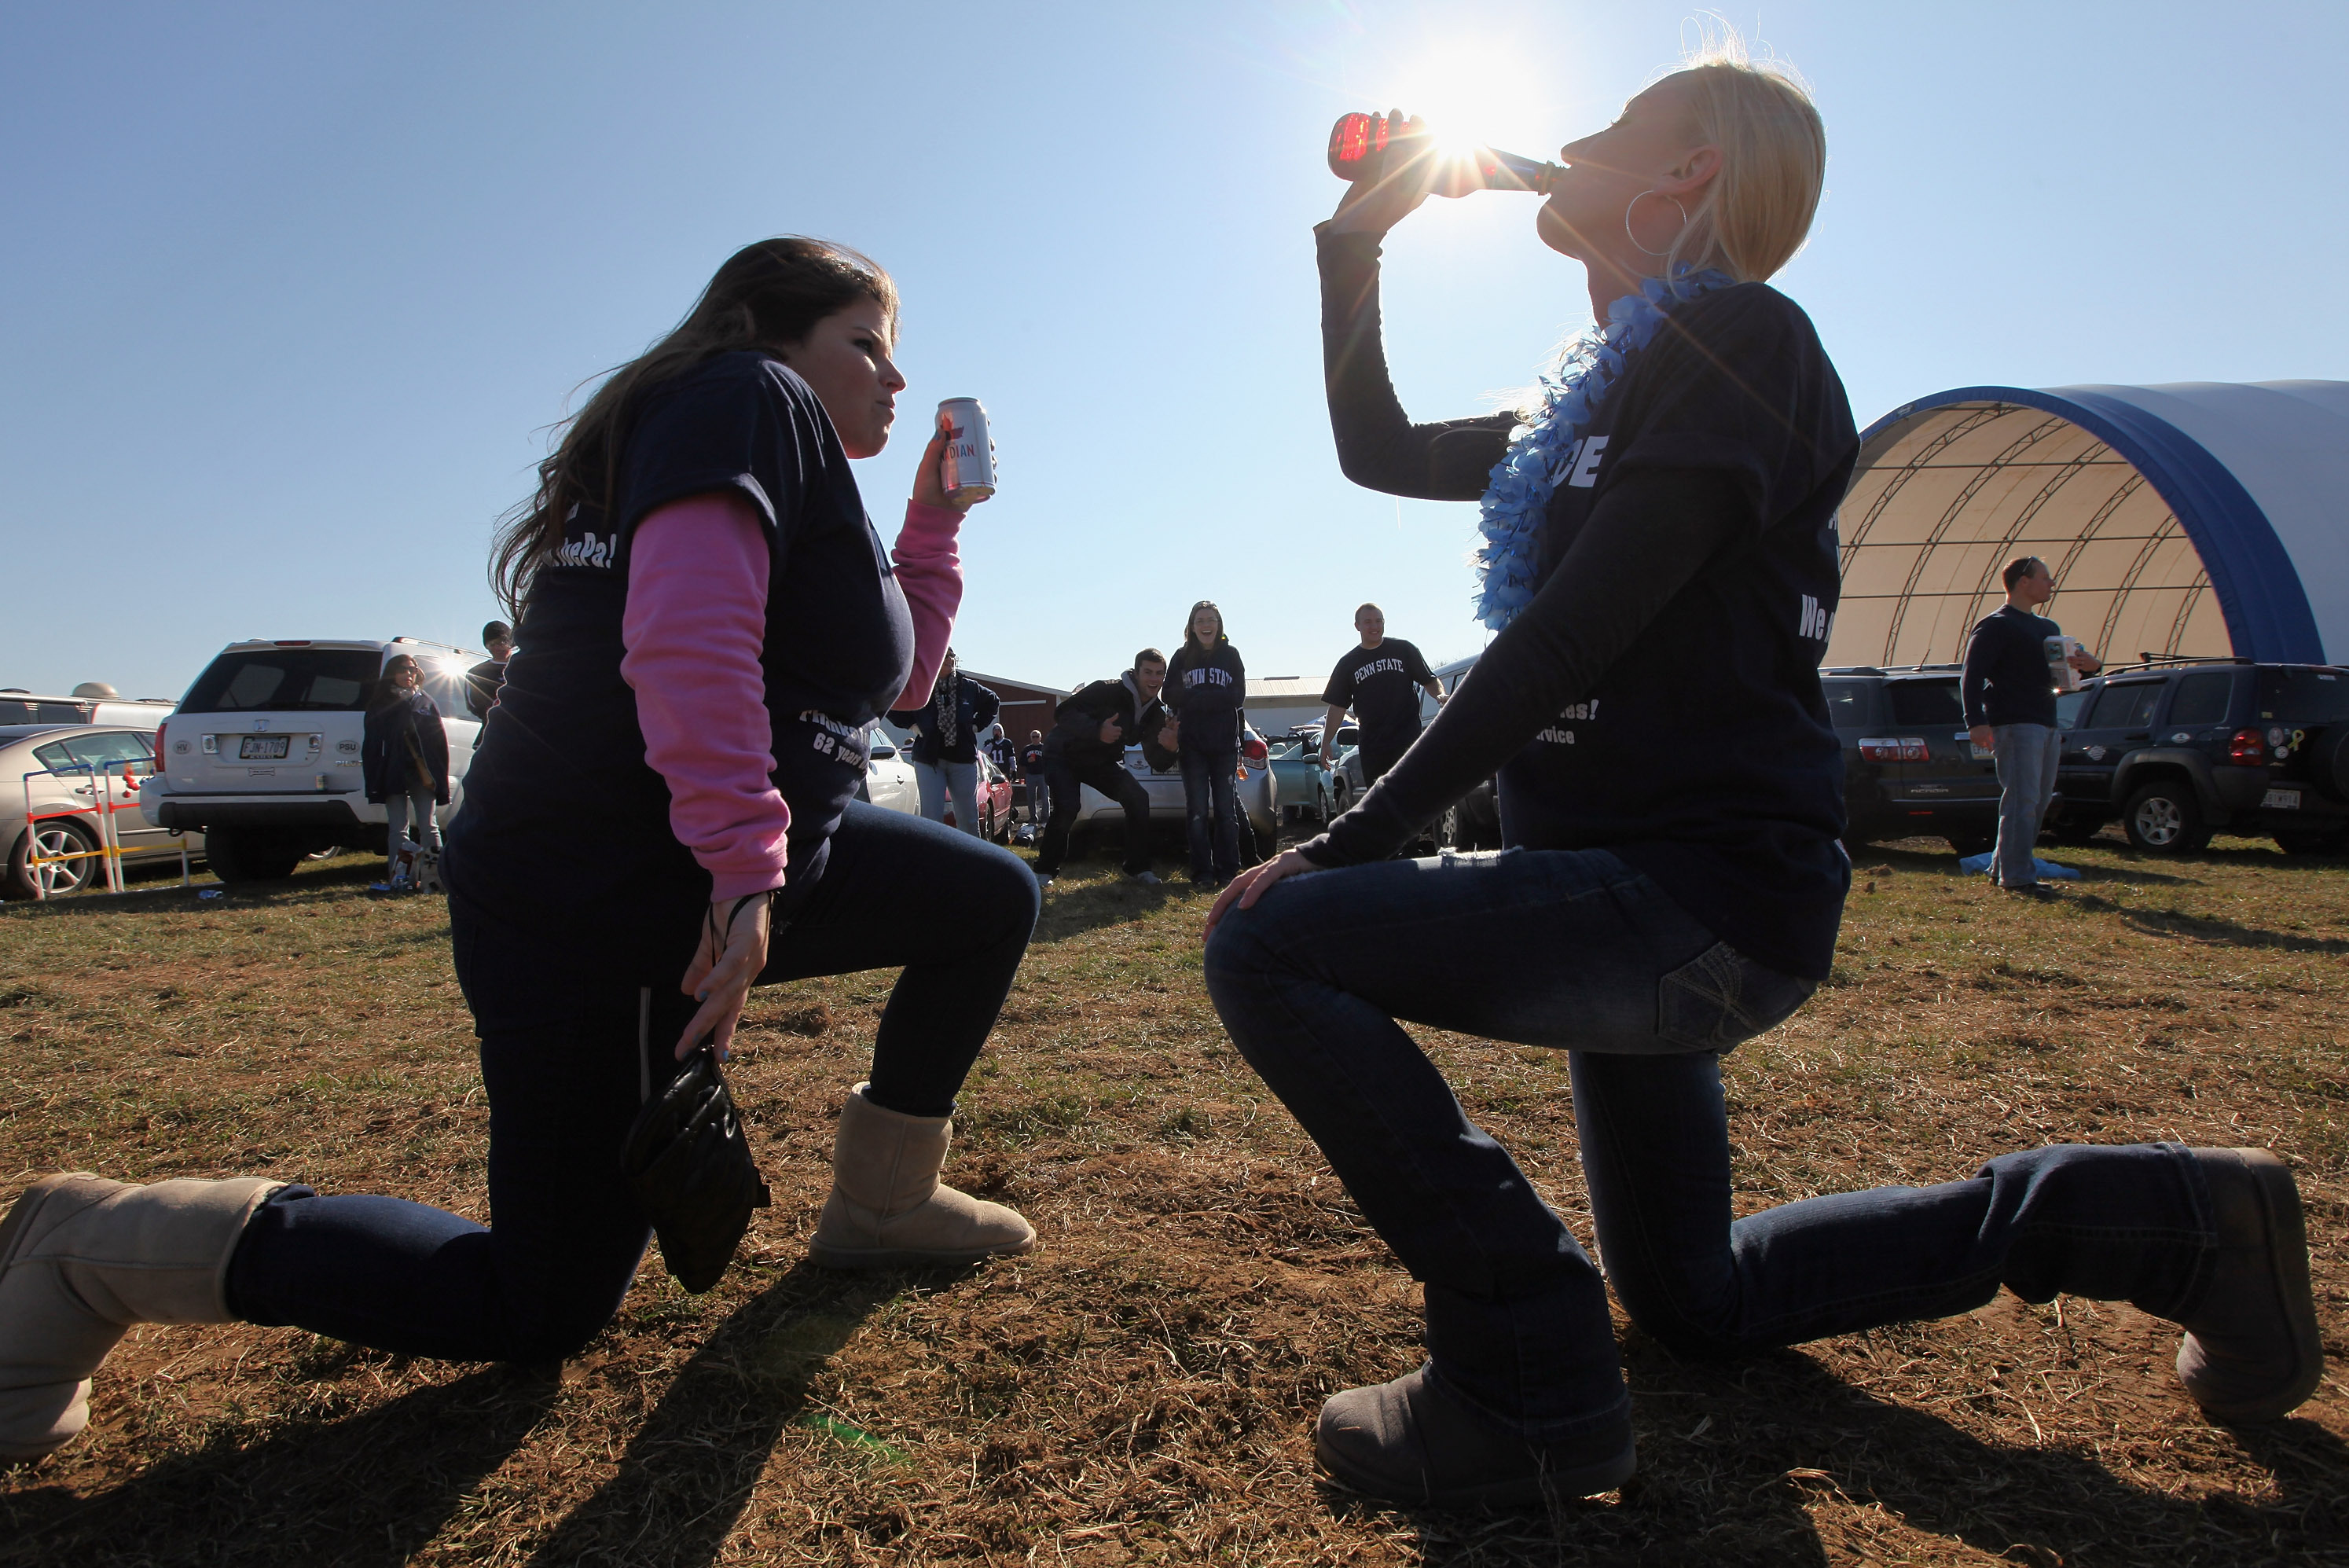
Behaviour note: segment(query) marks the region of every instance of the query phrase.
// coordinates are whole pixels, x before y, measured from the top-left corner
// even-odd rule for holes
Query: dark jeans
[[[2004,1285],[2033,1302],[2062,1293],[2121,1300],[2174,1319],[2206,1289],[2216,1250],[2209,1199],[2198,1167],[2178,1146],[2053,1147],[1993,1158],[1968,1180],[1818,1197],[1733,1220],[1730,1150],[1717,1054],[1791,1015],[1814,987],[1746,960],[1682,912],[1648,878],[1605,851],[1507,851],[1371,865],[1289,877],[1251,910],[1228,912],[1206,953],[1209,991],[1237,1046],[1313,1137],[1371,1221],[1424,1288],[1427,1349],[1439,1377],[1535,1441],[1563,1439],[1617,1418],[1627,1403],[1599,1270],[1504,1150],[1466,1118],[1443,1077],[1395,1020],[1570,1052],[1575,1115],[1598,1241],[1619,1299],[1640,1327],[1685,1354],[1730,1354],[1974,1308]]]
[[[1133,876],[1151,869],[1150,806],[1144,787],[1124,767],[1114,762],[1078,763],[1058,756],[1048,763],[1046,774],[1050,801],[1050,814],[1036,866],[1037,876],[1055,876],[1065,861],[1071,829],[1081,806],[1080,786],[1089,785],[1123,806],[1126,825],[1124,870]]]
[[[1180,758],[1185,801],[1189,875],[1194,882],[1226,881],[1236,876],[1239,867],[1238,814],[1235,794],[1237,747],[1213,752],[1195,750],[1186,745],[1181,748]]]
[[[635,977],[564,947],[564,911],[549,910],[545,929],[523,932],[489,923],[471,904],[451,898],[456,971],[475,1019],[490,1112],[490,1229],[429,1206],[378,1196],[318,1196],[300,1186],[284,1190],[256,1213],[233,1255],[227,1285],[232,1310],[248,1322],[290,1325],[386,1350],[461,1360],[550,1361],[577,1352],[611,1319],[625,1294],[650,1234],[619,1167],[623,1143],[639,1107],[645,1063],[657,1086],[675,1073],[674,1045],[696,1005],[671,982],[645,990]],[[905,965],[877,1029],[869,1097],[910,1115],[945,1115],[993,1023],[1028,941],[1040,904],[1033,877],[1018,857],[944,826],[854,803],[843,817],[824,875],[790,925],[775,937],[762,982]],[[640,1053],[640,1009],[648,1007],[647,1051]]]

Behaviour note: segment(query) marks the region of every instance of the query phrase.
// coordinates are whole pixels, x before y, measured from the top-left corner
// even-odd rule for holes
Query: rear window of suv
[[[2258,711],[2261,720],[2280,720],[2299,724],[2323,723],[2349,718],[2349,678],[2339,671],[2304,669],[2262,670],[2259,672]]]
[[[1894,723],[1902,727],[1942,725],[1963,727],[1963,711],[1957,679],[1941,680],[1903,680],[1889,682],[1887,688],[1889,696]]]
[[[370,649],[285,649],[222,654],[198,679],[180,706],[182,712],[226,712],[261,711],[361,711],[380,668],[380,655]]]
[[[2206,671],[2181,676],[2171,701],[2167,722],[2179,726],[2223,723],[2227,715],[2233,680],[2231,671]]]

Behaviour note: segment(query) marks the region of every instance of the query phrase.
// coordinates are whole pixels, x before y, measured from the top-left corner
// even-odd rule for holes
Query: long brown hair
[[[1215,646],[1227,642],[1224,618],[1218,606],[1212,600],[1203,599],[1195,602],[1186,614],[1184,633],[1179,647],[1184,649],[1198,649],[1203,653],[1212,653]],[[1211,610],[1216,616],[1216,628],[1215,643],[1201,649],[1195,640],[1195,627],[1196,615],[1202,609]]]
[[[553,453],[539,465],[536,493],[504,518],[492,545],[492,586],[509,614],[519,621],[533,575],[561,545],[566,521],[574,506],[604,504],[615,486],[634,402],[639,394],[706,359],[727,352],[801,343],[819,321],[863,297],[881,304],[894,337],[899,299],[892,278],[876,262],[844,245],[802,236],[781,236],[748,245],[726,260],[680,323],[640,357],[616,369],[565,426]]]

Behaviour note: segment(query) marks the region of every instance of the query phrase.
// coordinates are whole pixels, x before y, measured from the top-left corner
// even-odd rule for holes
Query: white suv
[[[451,801],[436,814],[444,826],[462,805],[462,782],[481,731],[465,701],[465,671],[486,655],[404,637],[388,640],[311,639],[238,642],[222,650],[201,674],[156,735],[156,774],[140,791],[140,812],[154,827],[203,831],[210,865],[224,883],[283,877],[305,856],[333,846],[382,848],[387,821],[385,806],[365,799],[360,762],[365,714],[387,659],[402,652],[414,658],[423,670],[423,689],[439,707],[449,742]]]

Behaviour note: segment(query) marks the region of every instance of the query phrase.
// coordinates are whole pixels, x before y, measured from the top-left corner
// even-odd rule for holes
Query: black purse
[[[720,1280],[750,1223],[751,1210],[770,1206],[770,1195],[752,1158],[740,1119],[712,1045],[704,1042],[657,1095],[648,1096],[630,1130],[623,1152],[623,1167],[633,1193],[658,1236],[665,1266],[688,1293],[705,1293]]]

